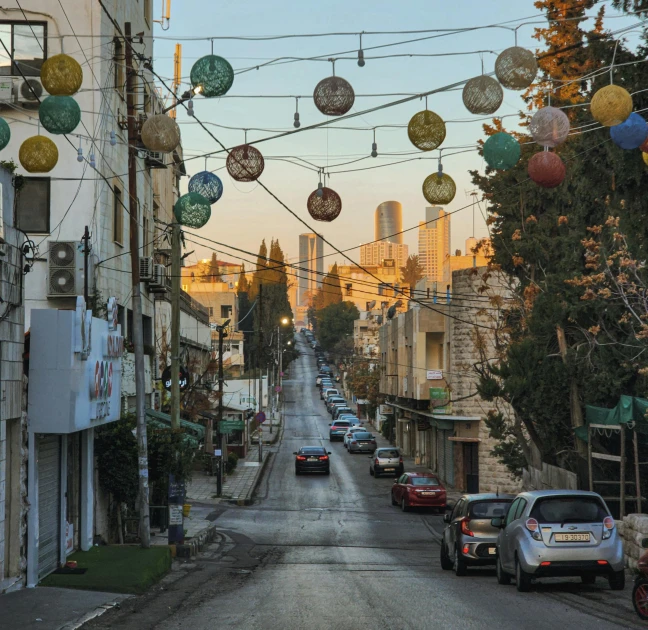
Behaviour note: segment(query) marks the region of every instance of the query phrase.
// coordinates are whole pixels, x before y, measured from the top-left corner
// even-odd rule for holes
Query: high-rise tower
[[[382,203],[376,208],[375,215],[375,240],[384,240],[401,245],[403,241],[402,230],[402,206],[400,202],[394,201],[387,201]]]
[[[321,285],[323,270],[323,241],[321,237],[313,233],[307,233],[299,235],[299,268],[296,273],[299,275],[298,282],[298,305],[306,305],[314,295],[317,289]]]
[[[451,234],[450,217],[441,207],[426,207],[425,221],[419,222],[419,261],[424,270],[427,280],[433,282],[442,282],[443,270],[443,263],[450,254],[450,240]]]

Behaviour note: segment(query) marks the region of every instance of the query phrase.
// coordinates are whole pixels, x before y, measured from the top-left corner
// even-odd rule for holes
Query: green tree
[[[333,350],[336,344],[342,340],[345,336],[353,336],[354,321],[360,317],[358,309],[353,302],[344,301],[331,304],[318,311],[316,315],[317,321],[318,338],[321,345],[324,350]]]
[[[239,296],[243,293],[247,294],[249,291],[250,285],[247,278],[245,269],[245,265],[246,264],[242,263],[238,281],[237,286],[237,293]]]
[[[200,281],[205,283],[209,283],[222,282],[222,278],[218,261],[217,254],[213,252],[205,273],[200,276]]]
[[[252,281],[251,281],[248,293],[251,300],[254,300],[258,294],[259,287],[262,283],[265,277],[265,270],[268,265],[268,251],[264,238],[259,248],[259,252],[257,256],[256,266],[252,274]]]
[[[330,305],[334,304],[341,303],[343,298],[337,264],[338,263],[334,263],[330,270],[324,277],[321,285],[316,292],[314,296],[307,312],[309,320],[313,325],[314,329],[317,330],[317,324],[318,312]]]
[[[418,255],[410,255],[407,260],[405,266],[400,267],[401,277],[401,282],[408,284],[412,291],[415,287],[417,282],[424,277],[424,269],[420,263]]]

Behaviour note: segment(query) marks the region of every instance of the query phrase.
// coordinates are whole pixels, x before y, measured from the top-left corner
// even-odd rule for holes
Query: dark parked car
[[[444,515],[445,527],[441,544],[440,557],[442,569],[447,570],[454,569],[457,575],[465,575],[469,566],[496,565],[497,553],[496,545],[499,529],[490,524],[492,518],[505,517],[515,496],[503,494],[475,494],[462,496],[456,504],[451,514]]]
[[[326,474],[330,474],[330,461],[329,457],[330,453],[324,448],[320,446],[304,446],[298,451],[294,453],[295,457],[295,475],[307,472],[322,472]]]
[[[352,411],[349,407],[345,406],[340,406],[342,407],[338,407],[334,408],[332,415],[333,419],[337,419],[341,417],[342,415],[352,413]]]
[[[347,442],[347,449],[350,454],[358,452],[367,452],[372,453],[376,450],[377,446],[375,437],[370,432],[357,432]]]

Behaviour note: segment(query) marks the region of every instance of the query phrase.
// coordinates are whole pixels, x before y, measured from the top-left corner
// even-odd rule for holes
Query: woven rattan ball
[[[11,131],[9,126],[7,122],[2,118],[0,118],[0,150],[4,149],[10,141],[11,135]]]
[[[64,54],[58,54],[47,59],[42,65],[40,76],[42,84],[49,94],[60,96],[69,96],[75,93],[80,89],[83,79],[83,72],[79,63],[73,58]]]
[[[338,217],[342,208],[342,204],[340,196],[333,190],[327,187],[313,191],[309,196],[307,203],[307,208],[311,217],[317,221],[330,222]],[[321,196],[318,196],[318,192],[321,192]]]
[[[145,147],[151,151],[165,153],[169,153],[176,149],[180,142],[180,131],[179,127],[175,121],[165,114],[159,114],[149,117],[144,123],[141,130],[141,138]]]
[[[46,136],[36,135],[25,140],[22,144],[19,150],[19,160],[24,169],[31,173],[45,173],[51,171],[56,165],[58,161],[58,150],[56,144]]]
[[[355,96],[353,88],[345,79],[335,76],[331,76],[320,81],[315,88],[313,95],[314,103],[318,110],[322,113],[329,116],[340,116],[346,114],[353,106],[355,100]]]
[[[608,85],[598,90],[594,95],[590,105],[592,116],[601,124],[608,127],[618,125],[625,121],[632,112],[633,105],[632,98],[628,91],[619,86],[613,85]]]
[[[532,136],[536,143],[545,147],[553,148],[563,143],[567,138],[570,128],[569,120],[565,113],[561,110],[552,106],[548,106],[541,109],[535,113],[530,122],[529,129]]]
[[[263,172],[264,168],[264,159],[261,153],[255,147],[245,144],[236,147],[231,150],[226,161],[226,166],[230,175],[234,180],[242,182],[251,182],[257,180]]]
[[[648,167],[648,153],[646,152],[642,152],[642,157],[644,162]]]
[[[502,103],[503,99],[503,91],[498,81],[491,77],[482,75],[469,80],[465,85],[462,94],[464,106],[473,114],[488,115],[495,113]]]
[[[483,148],[483,155],[486,162],[490,168],[502,170],[506,170],[511,168],[516,165],[520,158],[521,150],[519,143],[512,135],[504,132],[500,132],[492,135],[485,142]]]
[[[176,219],[181,225],[192,228],[201,228],[206,224],[211,215],[211,210],[209,201],[201,195],[194,192],[190,192],[180,197],[176,202],[174,206],[174,214]]]
[[[642,116],[634,112],[622,123],[610,128],[610,134],[614,143],[621,148],[627,150],[631,150],[639,148],[644,144],[648,135],[648,126]]]
[[[188,186],[189,192],[195,192],[201,195],[208,200],[210,204],[216,203],[221,197],[223,193],[223,185],[221,179],[216,175],[208,171],[202,171],[191,177]]]
[[[444,121],[435,113],[429,110],[424,110],[414,115],[409,122],[408,127],[408,135],[411,142],[419,149],[423,151],[429,151],[438,148],[443,142],[446,136],[446,127]]]
[[[200,87],[202,95],[206,97],[215,97],[225,95],[233,84],[234,76],[234,72],[232,67],[227,60],[219,56],[213,55],[207,55],[195,62],[190,71],[190,77],[191,83],[194,88]]]
[[[449,203],[454,199],[456,192],[456,185],[454,181],[449,175],[445,174],[433,173],[426,178],[422,187],[424,197],[430,203],[434,205],[445,205]]]
[[[537,184],[546,188],[552,188],[556,187],[562,183],[566,174],[566,168],[561,158],[555,153],[547,151],[542,151],[533,155],[528,164],[528,173],[530,178]]]
[[[640,147],[639,147],[642,152],[648,152],[648,137]]]
[[[536,77],[538,68],[535,56],[532,52],[522,47],[514,46],[503,51],[497,58],[495,65],[495,72],[499,81],[505,88],[513,90],[522,90],[528,88]]]
[[[40,103],[39,110],[39,119],[44,128],[49,132],[53,134],[67,134],[72,132],[78,125],[81,119],[81,111],[79,106],[75,99],[70,96],[48,96]]]

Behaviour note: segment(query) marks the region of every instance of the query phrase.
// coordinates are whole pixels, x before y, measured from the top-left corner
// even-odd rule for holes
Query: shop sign
[[[379,413],[382,415],[390,415],[394,413],[393,407],[390,405],[385,404],[381,404],[379,408]]]
[[[443,371],[441,370],[427,370],[427,380],[442,380],[443,378]]]
[[[179,370],[179,378],[180,390],[183,391],[187,389],[189,382],[189,377],[188,373],[184,367],[180,365]],[[162,381],[164,386],[167,391],[171,390],[172,383],[171,376],[171,366],[167,366],[164,370],[162,374]]]

